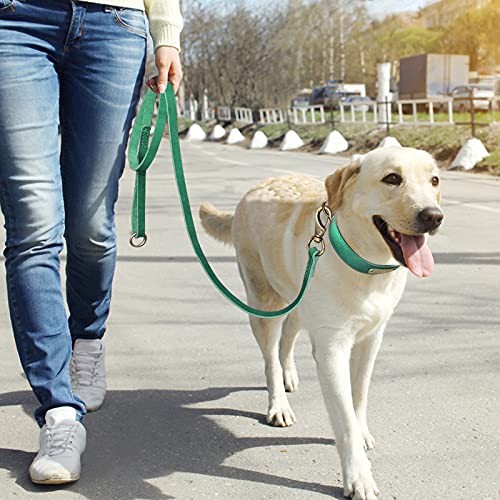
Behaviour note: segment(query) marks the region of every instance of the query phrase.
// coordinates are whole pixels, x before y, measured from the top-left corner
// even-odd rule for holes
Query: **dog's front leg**
[[[329,328],[320,328],[310,333],[321,388],[336,438],[336,445],[341,459],[344,487],[344,495],[351,496],[356,500],[374,500],[378,494],[378,490],[374,481],[371,470],[371,466],[364,450],[364,444],[353,405],[351,392],[350,369],[350,357],[352,346],[352,336],[346,332],[333,330]]]
[[[384,325],[358,343],[354,345],[352,350],[350,364],[353,404],[363,438],[365,449],[368,450],[374,448],[375,444],[375,440],[369,431],[367,423],[367,411],[368,391],[376,357],[378,353],[382,340],[385,323]]]

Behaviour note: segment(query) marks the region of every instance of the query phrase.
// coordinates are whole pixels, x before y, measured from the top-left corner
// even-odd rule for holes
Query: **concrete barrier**
[[[288,151],[297,149],[304,146],[304,142],[297,133],[293,130],[289,130],[285,135],[280,146],[280,151]]]
[[[249,149],[262,149],[268,146],[268,139],[266,135],[261,131],[259,130],[255,132],[255,133],[250,144]]]
[[[226,140],[226,143],[230,145],[238,143],[243,141],[245,138],[241,132],[237,128],[233,128],[230,132]]]
[[[342,135],[337,131],[332,131],[327,137],[322,146],[320,150],[320,154],[335,154],[346,151],[349,147],[348,143]]]
[[[210,135],[210,139],[213,140],[219,140],[223,138],[226,134],[225,130],[221,125],[217,124],[212,131]]]
[[[202,127],[196,123],[195,123],[190,126],[190,127],[187,133],[185,140],[192,141],[202,141],[206,139],[206,134]]]

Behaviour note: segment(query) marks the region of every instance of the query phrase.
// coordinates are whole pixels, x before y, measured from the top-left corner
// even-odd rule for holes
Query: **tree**
[[[487,69],[500,64],[500,31],[498,28],[500,25],[500,0],[493,0],[486,6],[480,9],[471,9],[455,20],[453,24],[449,26],[444,35],[441,44],[442,50],[452,53],[468,54],[470,58],[470,66],[471,70]]]

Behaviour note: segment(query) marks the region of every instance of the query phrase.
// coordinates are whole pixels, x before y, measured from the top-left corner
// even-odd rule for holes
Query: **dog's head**
[[[328,203],[333,212],[346,209],[367,221],[367,230],[374,232],[374,237],[383,239],[395,259],[407,267],[416,275],[422,277],[431,275],[433,267],[433,257],[426,243],[426,233],[434,234],[438,229],[443,219],[443,214],[439,206],[440,200],[440,181],[438,168],[432,156],[424,151],[411,148],[387,147],[375,150],[365,155],[355,155],[349,165],[339,169],[327,178],[325,184],[328,196]]]

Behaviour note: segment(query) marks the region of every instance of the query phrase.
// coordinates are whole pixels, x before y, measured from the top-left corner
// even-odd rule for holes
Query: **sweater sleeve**
[[[154,49],[160,46],[171,46],[180,50],[180,36],[183,26],[183,19],[180,10],[179,0],[144,0],[145,10],[149,20],[150,29],[150,33],[154,43]]]

